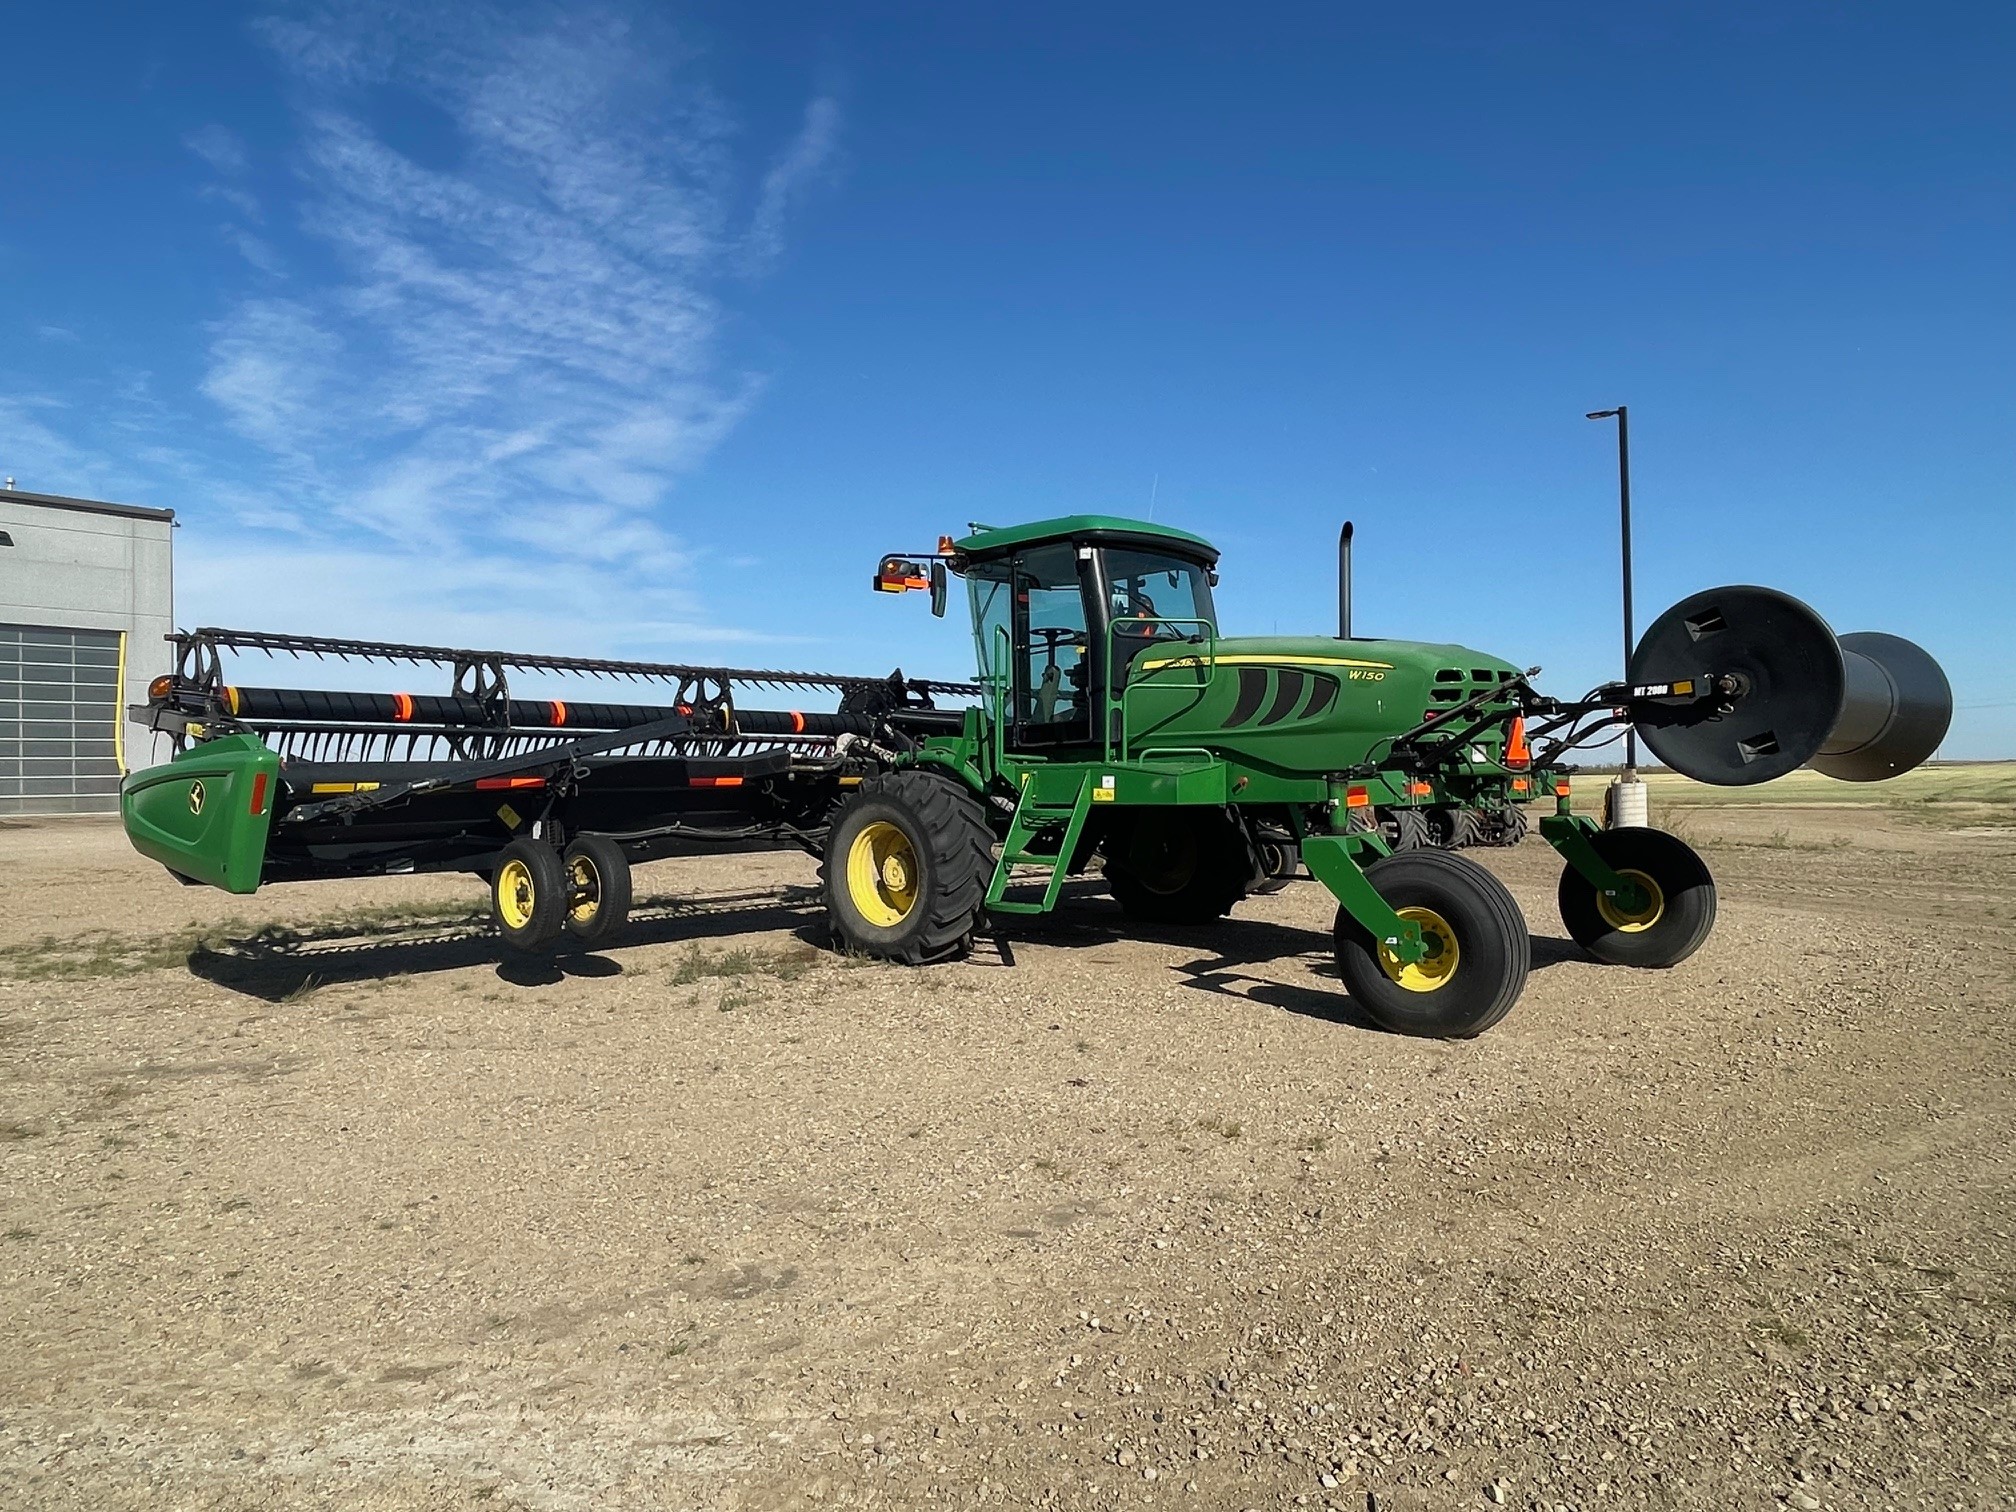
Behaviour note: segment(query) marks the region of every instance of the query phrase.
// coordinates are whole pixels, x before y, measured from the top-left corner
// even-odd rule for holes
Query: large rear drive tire
[[[920,769],[907,769],[869,777],[834,813],[821,868],[821,884],[834,934],[843,948],[914,966],[957,954],[968,946],[982,908],[993,865],[993,840],[979,800],[955,778]]]
[[[1711,873],[1699,854],[1673,834],[1651,828],[1631,827],[1591,833],[1590,845],[1607,864],[1649,892],[1647,905],[1632,912],[1620,909],[1570,866],[1564,869],[1557,891],[1562,920],[1573,938],[1600,961],[1643,968],[1666,968],[1678,964],[1699,949],[1712,931],[1717,909],[1716,889]]]
[[[518,951],[537,954],[548,950],[562,931],[568,910],[570,889],[567,870],[555,848],[541,841],[521,837],[510,842],[498,853],[491,877],[492,916],[507,945]]]
[[[1152,924],[1205,924],[1224,916],[1245,894],[1254,867],[1241,834],[1219,809],[1167,807],[1138,809],[1131,823],[1109,838],[1106,874],[1113,895],[1127,918]]]
[[[1367,880],[1402,917],[1420,922],[1432,953],[1418,963],[1402,963],[1341,908],[1334,929],[1338,971],[1353,999],[1380,1025],[1396,1033],[1437,1038],[1470,1038],[1498,1023],[1516,1003],[1530,970],[1531,939],[1515,901],[1494,875],[1466,858],[1435,851],[1418,851],[1384,857],[1366,868]]]
[[[569,904],[563,928],[581,944],[591,946],[605,941],[621,929],[628,917],[632,902],[632,877],[628,859],[618,843],[599,834],[576,837],[561,857],[568,874]]]

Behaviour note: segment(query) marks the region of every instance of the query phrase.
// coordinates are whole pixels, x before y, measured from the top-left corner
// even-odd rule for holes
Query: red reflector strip
[[[268,774],[262,771],[254,774],[249,811],[252,816],[263,814],[268,785]]]
[[[1368,790],[1361,786],[1354,786],[1347,789],[1346,800],[1347,808],[1359,808],[1369,806],[1371,802]]]
[[[1568,797],[1571,793],[1571,784],[1569,780],[1564,779],[1556,782],[1555,787],[1555,793],[1557,797]]]
[[[722,776],[697,776],[689,778],[689,785],[693,787],[737,787],[743,785],[745,779],[740,775],[724,775]]]
[[[539,776],[509,776],[478,779],[475,785],[477,790],[495,790],[533,788],[540,788],[545,786],[546,779]]]
[[[396,693],[392,695],[394,704],[394,719],[403,722],[412,720],[414,712],[414,701],[411,695],[406,693]]]
[[[565,725],[568,717],[567,705],[562,701],[550,700],[551,722],[556,727]]]

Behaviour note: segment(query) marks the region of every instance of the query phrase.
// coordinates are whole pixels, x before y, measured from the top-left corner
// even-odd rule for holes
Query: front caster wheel
[[[537,953],[548,949],[562,932],[568,912],[570,891],[567,870],[557,852],[549,845],[524,837],[512,841],[499,852],[491,879],[492,915],[507,945],[520,952]]]
[[[628,859],[617,842],[600,835],[577,836],[562,855],[570,886],[564,929],[583,946],[592,946],[608,939],[626,923],[632,901],[632,880]]]
[[[1334,931],[1338,971],[1353,999],[1381,1026],[1398,1033],[1437,1038],[1468,1038],[1484,1032],[1508,1013],[1522,991],[1530,966],[1530,937],[1514,900],[1494,875],[1466,858],[1437,851],[1413,851],[1385,857],[1365,868],[1366,878],[1401,917],[1420,924],[1428,953],[1417,962],[1403,962],[1341,908]]]
[[[1558,887],[1559,910],[1570,935],[1600,961],[1645,968],[1666,968],[1685,960],[1706,941],[1716,917],[1716,890],[1711,874],[1699,854],[1673,834],[1651,828],[1629,827],[1590,833],[1588,842],[1604,862],[1639,888],[1639,897],[1617,901],[1607,897],[1572,867],[1565,868]]]

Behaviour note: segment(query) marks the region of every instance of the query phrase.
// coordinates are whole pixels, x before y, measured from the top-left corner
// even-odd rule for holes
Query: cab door
[[[1018,750],[1090,744],[1098,692],[1093,677],[1093,647],[1088,627],[1086,574],[1088,563],[1071,543],[1055,543],[1020,552],[1010,560],[1009,638],[1012,646],[1009,744]]]

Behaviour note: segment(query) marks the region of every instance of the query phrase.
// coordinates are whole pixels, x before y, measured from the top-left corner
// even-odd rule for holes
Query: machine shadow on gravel
[[[245,937],[200,945],[187,958],[191,973],[216,985],[269,1002],[281,1002],[312,988],[494,965],[500,980],[521,987],[549,986],[567,977],[611,977],[623,974],[621,962],[602,952],[564,952],[531,960],[502,950],[484,909],[448,920],[347,922],[339,920],[299,928],[274,926]],[[716,896],[695,902],[653,898],[636,909],[623,947],[685,943],[785,930],[803,933],[818,908],[810,889],[793,888],[781,893],[765,890]]]

